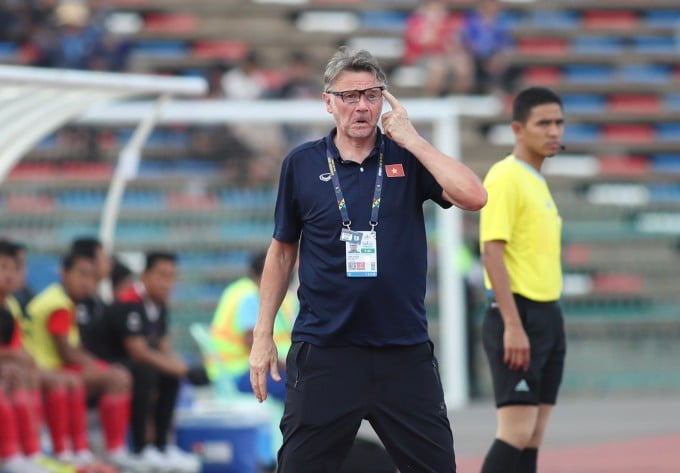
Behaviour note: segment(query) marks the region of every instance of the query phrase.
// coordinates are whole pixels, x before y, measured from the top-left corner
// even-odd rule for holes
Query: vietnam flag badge
[[[391,164],[385,165],[385,170],[387,177],[405,177],[405,175],[403,167],[401,163],[397,163],[399,164]]]

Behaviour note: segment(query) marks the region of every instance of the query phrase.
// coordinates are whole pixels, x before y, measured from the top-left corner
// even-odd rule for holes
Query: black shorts
[[[529,371],[511,370],[504,361],[504,348],[503,343],[504,325],[500,312],[495,303],[487,309],[482,327],[482,341],[489,362],[494,390],[496,406],[519,405],[555,404],[562,379],[566,352],[566,342],[562,315],[558,302],[536,302],[516,294],[515,299],[521,320],[530,342],[531,358]]]
[[[436,360],[430,342],[411,346],[378,348],[370,347],[318,347],[305,342],[295,342],[287,355],[286,371],[287,375],[285,408],[281,423],[283,442],[278,458],[279,473],[337,473],[351,448],[363,418],[369,421],[400,471],[426,473],[452,473],[456,471],[453,441]]]

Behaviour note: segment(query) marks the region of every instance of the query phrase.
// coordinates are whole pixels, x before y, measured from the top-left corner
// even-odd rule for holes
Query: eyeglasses
[[[345,104],[354,104],[359,102],[362,95],[364,95],[369,102],[373,103],[382,98],[382,92],[387,87],[383,86],[378,86],[360,90],[353,90],[338,92],[328,90],[327,93],[340,97]]]

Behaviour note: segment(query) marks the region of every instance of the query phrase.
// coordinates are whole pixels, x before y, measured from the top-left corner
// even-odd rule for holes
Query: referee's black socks
[[[517,473],[536,473],[537,469],[537,460],[538,448],[526,448],[522,450],[515,471]]]
[[[480,473],[505,473],[514,472],[520,458],[522,451],[499,439],[495,439],[486,456]]]

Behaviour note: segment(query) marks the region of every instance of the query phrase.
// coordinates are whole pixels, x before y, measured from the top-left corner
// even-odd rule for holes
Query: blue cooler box
[[[175,428],[176,443],[180,447],[199,456],[202,462],[202,473],[259,473],[258,460],[258,444],[263,427],[269,425],[269,420],[258,407],[244,404],[231,406],[227,404],[199,405],[187,409],[182,409],[178,412]]]

